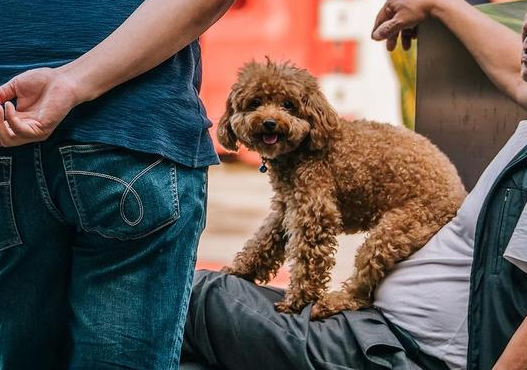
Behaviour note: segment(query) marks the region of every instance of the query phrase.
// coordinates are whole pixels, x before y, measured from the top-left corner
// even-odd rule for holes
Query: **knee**
[[[197,300],[202,300],[206,296],[208,296],[222,287],[226,289],[227,285],[231,285],[236,282],[231,281],[233,280],[238,280],[238,278],[232,275],[217,271],[203,270],[197,270],[194,276],[191,300],[195,302]]]

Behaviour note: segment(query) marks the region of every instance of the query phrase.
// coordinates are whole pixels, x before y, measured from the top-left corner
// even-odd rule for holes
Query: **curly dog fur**
[[[291,279],[284,300],[275,305],[280,312],[298,312],[306,305],[313,302],[312,318],[324,318],[345,309],[357,309],[371,305],[373,292],[379,282],[395,264],[418,250],[445,224],[454,216],[466,194],[465,190],[455,168],[441,151],[425,138],[405,128],[361,120],[350,122],[340,118],[327,102],[314,78],[306,71],[287,64],[276,64],[268,60],[266,64],[250,63],[242,68],[228,98],[226,111],[218,126],[218,140],[228,150],[237,150],[238,142],[257,152],[270,163],[269,175],[274,191],[270,214],[254,236],[236,256],[231,267],[223,270],[253,281],[268,282],[286,260],[291,261]],[[327,288],[337,246],[337,236],[341,233],[354,233],[366,230],[367,237],[356,253],[354,274],[344,283],[341,291],[328,293]]]

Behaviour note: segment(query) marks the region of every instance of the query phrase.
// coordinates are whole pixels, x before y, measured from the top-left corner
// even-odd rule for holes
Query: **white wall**
[[[322,88],[335,108],[343,115],[351,115],[356,118],[364,118],[396,124],[401,124],[399,85],[393,70],[385,44],[372,41],[370,35],[373,24],[378,11],[385,0],[326,0],[321,3],[320,19],[319,24],[321,34],[324,39],[334,40],[355,39],[359,43],[357,66],[357,73],[351,76],[335,74],[326,76],[321,79]]]

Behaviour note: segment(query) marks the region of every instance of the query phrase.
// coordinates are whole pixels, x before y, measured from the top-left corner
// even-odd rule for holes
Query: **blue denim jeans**
[[[178,368],[183,331],[193,275],[198,241],[205,224],[207,169],[190,169],[155,155],[136,152],[102,144],[56,143],[46,142],[14,148],[0,148],[0,370],[111,370],[118,369],[169,370]]]

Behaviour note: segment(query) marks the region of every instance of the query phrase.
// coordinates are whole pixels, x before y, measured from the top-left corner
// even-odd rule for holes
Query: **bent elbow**
[[[521,81],[516,88],[514,93],[512,97],[515,102],[519,105],[525,110],[527,110],[527,82]]]

